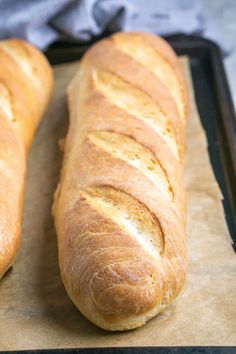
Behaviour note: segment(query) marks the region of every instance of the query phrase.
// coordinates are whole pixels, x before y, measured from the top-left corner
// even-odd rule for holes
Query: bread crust
[[[35,48],[24,41],[16,39],[11,39],[0,42],[0,140],[0,278],[11,267],[15,260],[20,243],[21,233],[21,223],[26,165],[27,154],[31,144],[34,133],[48,103],[52,88],[52,71],[45,57]]]
[[[177,57],[169,46],[161,39],[152,35],[140,33],[120,33],[97,43],[86,53],[81,62],[79,72],[68,87],[68,97],[70,117],[70,128],[66,139],[64,159],[60,182],[56,191],[53,209],[58,238],[59,260],[62,278],[69,295],[74,303],[87,318],[97,325],[108,330],[126,330],[138,327],[161,311],[176,298],[184,283],[186,268],[186,246],[184,230],[185,222],[185,196],[183,182],[184,132],[188,106],[187,95]],[[170,78],[163,76],[160,80],[144,61],[153,56],[152,60],[159,63],[159,52],[161,56],[160,63],[166,71],[166,75],[175,75],[171,92],[165,84]],[[143,54],[129,55],[128,45],[133,37]],[[176,102],[179,98],[184,101]]]

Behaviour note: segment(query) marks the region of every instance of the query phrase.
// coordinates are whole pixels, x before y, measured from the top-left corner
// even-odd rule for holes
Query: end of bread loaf
[[[0,70],[0,101],[4,116],[12,122],[15,130],[20,137],[27,151],[30,147],[33,137],[35,131],[46,108],[52,92],[53,78],[52,70],[45,56],[35,47],[24,40],[11,38],[6,40],[0,41],[0,59],[2,70]]]
[[[117,47],[123,52],[133,57],[138,62],[152,72],[164,85],[168,87],[172,97],[176,103],[178,110],[183,121],[187,120],[189,111],[187,91],[181,68],[179,64],[178,59],[174,51],[171,47],[165,40],[158,36],[150,33],[130,32],[126,33],[119,33],[115,34],[111,37]]]
[[[163,233],[157,218],[149,211],[147,207],[127,194],[108,186],[99,186],[81,190],[79,199],[74,207],[67,212],[63,239],[59,245],[60,268],[64,283],[69,294],[74,303],[87,318],[101,328],[113,331],[121,331],[139,327],[164,309],[177,294],[180,289],[175,288],[174,284],[176,280],[173,276],[171,268],[164,259],[165,247]],[[184,274],[183,264],[179,264],[179,275]]]

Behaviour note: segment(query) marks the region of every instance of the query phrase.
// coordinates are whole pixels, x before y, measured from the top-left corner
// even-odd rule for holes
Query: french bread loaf
[[[52,72],[46,59],[39,51],[29,44],[21,40],[13,39],[0,41],[0,278],[11,267],[14,262],[20,242],[21,226],[22,207],[27,154],[29,150],[35,130],[46,107],[48,102],[52,87]]]
[[[96,325],[108,330],[126,330],[138,327],[161,311],[176,298],[184,283],[186,268],[185,215],[185,197],[183,181],[184,134],[188,111],[188,100],[185,84],[177,57],[168,44],[162,39],[154,35],[141,33],[118,33],[93,45],[81,60],[78,73],[69,85],[68,94],[70,125],[66,140],[61,178],[55,196],[53,211],[58,238],[59,260],[61,275],[67,291],[73,302],[86,317]]]

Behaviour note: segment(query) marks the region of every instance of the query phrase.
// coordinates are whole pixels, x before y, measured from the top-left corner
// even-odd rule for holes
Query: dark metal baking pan
[[[215,43],[200,37],[181,35],[177,35],[166,38],[179,55],[189,55],[191,70],[195,92],[196,100],[202,123],[207,135],[209,155],[214,172],[224,197],[223,203],[224,207],[226,220],[231,234],[234,249],[236,252],[236,123],[234,113],[234,109],[223,64],[222,56],[220,50]],[[211,354],[231,354],[236,353],[236,347],[193,347],[178,347],[106,348],[76,349],[60,349],[25,351],[13,352],[16,353],[26,353],[31,354],[35,353],[80,354],[155,354],[180,354],[200,353]],[[89,45],[58,43],[50,48],[46,53],[52,65],[64,63],[80,59]]]

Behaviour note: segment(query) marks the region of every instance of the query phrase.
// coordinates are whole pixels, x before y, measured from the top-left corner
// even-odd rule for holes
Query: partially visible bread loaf
[[[20,241],[21,218],[27,153],[32,141],[33,135],[47,105],[52,89],[52,71],[45,57],[39,51],[29,44],[21,40],[12,39],[10,40],[0,41],[0,278],[13,263],[16,256]]]
[[[54,214],[58,238],[60,270],[66,288],[70,297],[82,313],[96,325],[109,330],[126,330],[141,326],[172,302],[183,287],[186,267],[185,216],[185,197],[183,183],[184,131],[188,113],[188,102],[186,88],[177,57],[168,44],[157,36],[141,33],[118,33],[94,45],[82,59],[78,73],[69,86],[68,94],[70,117],[70,126],[66,141],[64,161],[60,181],[55,195]]]

